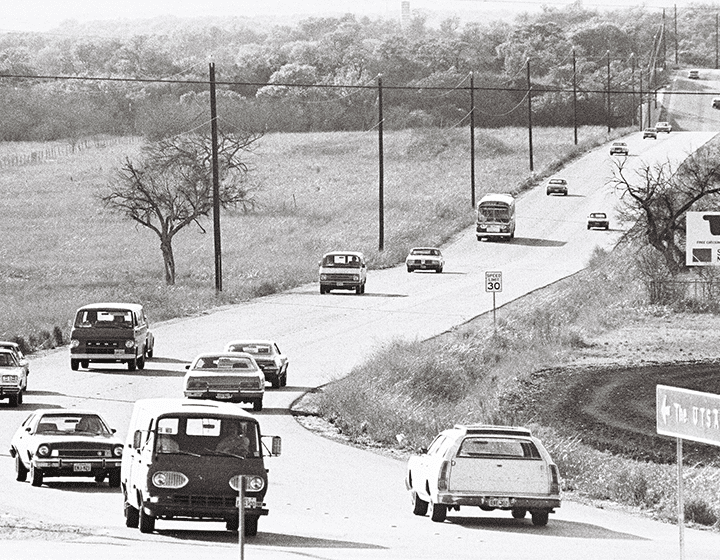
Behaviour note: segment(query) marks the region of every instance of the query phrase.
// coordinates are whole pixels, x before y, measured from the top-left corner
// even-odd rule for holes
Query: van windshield
[[[259,444],[259,432],[257,423],[251,420],[246,420],[241,418],[168,416],[159,418],[154,433],[155,440],[154,447],[157,454],[186,454],[199,456],[220,455],[244,458],[261,456]]]
[[[113,309],[97,309],[82,309],[77,313],[74,326],[77,328],[133,328],[133,314],[131,310]]]
[[[328,255],[323,260],[323,266],[326,267],[349,268],[361,268],[361,261],[359,257],[355,255],[339,255]]]

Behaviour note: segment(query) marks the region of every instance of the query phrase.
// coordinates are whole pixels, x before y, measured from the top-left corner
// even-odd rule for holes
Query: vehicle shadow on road
[[[533,238],[515,237],[511,242],[511,244],[538,247],[563,247],[568,242]]]
[[[615,539],[638,540],[651,540],[637,535],[615,531],[592,524],[562,520],[551,519],[547,526],[542,527],[534,526],[529,518],[520,520],[489,517],[469,517],[449,516],[446,521],[457,525],[472,529],[496,530],[505,533],[509,532],[538,535],[553,537],[560,537],[590,539]]]
[[[337,548],[383,550],[388,548],[376,544],[342,540],[326,539],[285,534],[258,532],[257,536],[245,538],[245,544],[252,546],[266,546],[296,548],[318,548],[333,549]],[[185,531],[171,530],[167,531],[155,530],[160,535],[186,541],[238,543],[238,534],[226,531],[199,531],[191,530]]]
[[[156,368],[152,367],[152,363],[146,363],[146,367],[143,369],[138,369],[134,371],[130,371],[126,369],[116,368],[105,368],[93,367],[87,370],[81,370],[87,373],[99,373],[129,376],[152,377],[184,377],[186,371],[184,368],[181,370],[175,370]],[[189,363],[187,362],[178,362],[181,363]]]
[[[43,485],[53,489],[67,492],[84,493],[100,493],[115,494],[120,493],[120,487],[110,487],[107,482],[97,483],[89,479],[80,481],[72,480],[44,480]]]

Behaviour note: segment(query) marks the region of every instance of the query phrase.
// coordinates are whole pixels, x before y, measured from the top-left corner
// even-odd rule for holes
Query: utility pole
[[[607,120],[607,132],[610,133],[611,131],[611,109],[610,86],[610,53],[608,49],[607,54],[607,114],[606,112]]]
[[[214,246],[215,256],[215,284],[216,292],[222,292],[222,267],[221,244],[220,217],[220,204],[219,181],[218,158],[217,117],[215,79],[215,64],[211,62],[209,66],[210,82],[211,135],[212,151],[213,197]]]
[[[530,62],[528,57],[527,62],[527,86],[528,108],[528,128],[529,150],[529,168],[531,172],[534,171],[533,156],[532,126],[532,101],[531,92],[530,67]]]
[[[383,145],[383,110],[382,87],[382,76],[378,75],[378,134],[379,164],[379,251],[384,251],[384,163],[383,154],[384,150]]]
[[[471,168],[470,172],[471,178],[471,204],[472,208],[475,208],[475,132],[474,111],[475,107],[474,102],[474,74],[472,71],[470,74],[470,152]]]
[[[636,62],[634,53],[631,53],[630,57],[632,61],[631,68],[631,76],[632,98],[632,111],[633,109],[632,118],[632,124],[635,125],[636,106],[637,108],[635,89],[635,68]]]
[[[578,143],[578,133],[577,110],[577,92],[576,53],[573,48],[573,113],[574,135],[574,144],[577,145]]]

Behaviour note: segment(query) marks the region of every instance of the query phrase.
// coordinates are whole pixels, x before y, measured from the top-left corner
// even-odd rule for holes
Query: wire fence
[[[78,153],[94,149],[103,149],[110,146],[120,144],[127,145],[139,143],[140,138],[123,136],[123,137],[84,138],[73,142],[56,143],[28,151],[16,151],[5,154],[0,154],[0,169],[11,168],[45,163]]]
[[[720,299],[720,281],[696,280],[662,280],[649,282],[649,290],[650,302],[654,304],[670,304],[685,301],[693,301],[705,304],[717,304]]]

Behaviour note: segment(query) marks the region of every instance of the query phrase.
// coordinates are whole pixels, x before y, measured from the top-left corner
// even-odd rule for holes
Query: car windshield
[[[154,447],[156,453],[167,454],[184,454],[196,456],[219,455],[239,458],[260,457],[259,437],[258,424],[254,421],[240,418],[167,416],[158,419],[156,428],[151,437],[155,438]]]
[[[39,419],[36,431],[36,433],[69,435],[70,434],[97,435],[108,436],[112,434],[104,422],[98,415],[92,414],[45,414]]]
[[[132,328],[133,324],[133,314],[131,310],[113,309],[81,309],[77,314],[75,321],[75,327],[80,328]]]
[[[0,352],[0,367],[17,367],[17,362],[14,355],[9,352]]]
[[[254,355],[268,355],[272,354],[272,347],[268,344],[246,343],[235,343],[228,346],[228,351],[235,352],[241,352],[248,353]]]
[[[323,260],[323,266],[326,267],[351,268],[361,268],[361,260],[357,255],[341,254],[335,254],[333,255],[326,255]]]
[[[435,249],[430,249],[420,248],[418,249],[413,249],[411,252],[412,255],[437,256],[440,254],[439,250]]]
[[[241,356],[219,356],[205,356],[197,359],[192,369],[195,370],[236,370],[253,371],[256,369],[251,359]]]
[[[466,437],[462,443],[457,454],[458,457],[503,457],[524,458],[539,459],[540,457],[538,450],[532,441],[526,440],[477,437]]]

